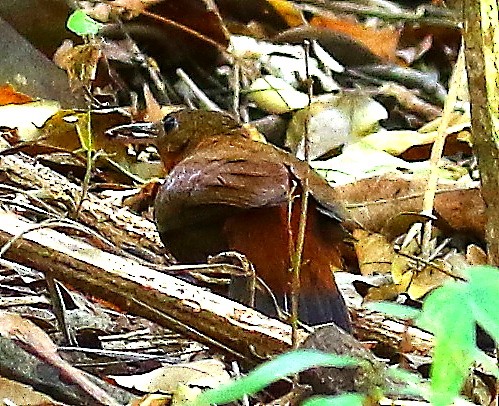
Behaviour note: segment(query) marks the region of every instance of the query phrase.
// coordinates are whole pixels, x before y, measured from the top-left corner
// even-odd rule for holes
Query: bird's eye
[[[178,120],[172,115],[168,115],[164,117],[162,121],[163,125],[163,128],[166,133],[168,133],[172,131],[178,127]]]

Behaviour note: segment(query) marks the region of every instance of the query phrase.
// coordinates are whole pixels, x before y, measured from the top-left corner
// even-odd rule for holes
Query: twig
[[[302,0],[293,2],[295,7],[300,10],[310,12],[314,14],[328,16],[335,16],[335,13],[347,13],[372,17],[377,17],[386,21],[411,21],[444,27],[459,28],[459,20],[452,11],[438,8],[439,15],[430,16],[429,10],[422,8],[417,8],[416,10],[398,9],[400,11],[383,9],[378,7],[373,7],[359,4],[355,2],[341,1],[333,1],[325,2],[319,6],[310,3],[316,3],[316,0]],[[437,7],[432,9],[436,11]]]
[[[208,43],[218,49],[222,53],[229,58],[232,58],[231,54],[226,50],[224,46],[220,44],[211,38],[182,24],[154,13],[144,10],[141,14],[150,17],[163,23],[168,25],[173,26],[198,38]]]
[[[307,217],[308,203],[310,191],[308,177],[305,177],[301,184],[302,191],[301,196],[301,203],[297,239],[294,252],[292,258],[292,268],[293,272],[292,287],[292,310],[291,314],[292,328],[292,344],[293,348],[297,348],[298,344],[298,314],[300,287],[300,275],[304,245]],[[304,142],[304,153],[306,162],[310,165],[310,148],[308,126],[313,88],[313,80],[309,73],[309,61],[310,43],[307,39],[303,44],[305,52],[305,61],[306,75],[308,83],[308,103],[307,116],[305,121]]]
[[[93,151],[93,137],[91,125],[91,110],[89,105],[86,112],[86,113],[80,116],[76,125],[76,129],[80,139],[80,141],[86,153],[86,169],[82,185],[82,192],[75,213],[71,215],[74,219],[78,217],[82,207],[82,205],[87,196],[94,162]],[[82,118],[84,118],[84,123],[80,123]]]
[[[465,68],[464,53],[464,49],[462,45],[458,57],[452,76],[450,84],[449,91],[444,107],[442,117],[437,132],[437,136],[431,150],[430,165],[430,172],[428,177],[428,181],[423,200],[423,214],[431,215],[432,214],[438,181],[440,160],[442,156],[446,138],[446,130],[449,125],[457,99],[457,93],[463,81],[463,73]],[[428,259],[430,256],[430,245],[432,230],[432,221],[425,222],[422,243],[422,252],[423,258]]]
[[[209,110],[214,111],[222,111],[219,106],[217,106],[214,102],[210,100],[207,96],[194,82],[185,72],[183,69],[179,68],[176,71],[177,76],[181,79],[198,98],[201,103]]]

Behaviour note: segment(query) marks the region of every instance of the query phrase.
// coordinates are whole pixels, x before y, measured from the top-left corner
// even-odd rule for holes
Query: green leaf
[[[494,339],[496,343],[499,343],[499,269],[489,266],[477,266],[468,269],[469,281],[469,298],[473,315],[480,326]]]
[[[90,17],[82,10],[78,9],[73,12],[68,18],[66,25],[68,29],[80,36],[89,35],[93,35],[97,34],[100,29],[104,24],[98,22],[94,20]]]
[[[434,334],[434,349],[432,366],[430,371],[431,381],[431,403],[437,406],[445,406],[451,403],[458,395],[471,366],[476,347],[475,340],[475,323],[468,298],[468,284],[454,282],[447,284],[433,292],[424,302],[422,317],[418,320]]]
[[[302,403],[302,406],[358,406],[362,406],[364,401],[365,397],[364,395],[350,393],[346,394],[337,396],[323,397],[318,396],[308,399]]]
[[[271,383],[291,375],[313,367],[321,366],[338,367],[338,368],[356,366],[360,363],[351,357],[328,354],[312,350],[298,350],[281,355],[269,362],[258,367],[246,376],[222,386],[202,393],[194,402],[195,405],[222,404],[234,401],[240,399],[245,395],[252,395],[263,389]]]
[[[390,302],[378,301],[380,302],[372,302],[368,303],[364,306],[368,309],[380,312],[390,316],[396,317],[402,319],[409,320],[414,319],[420,315],[420,310],[407,306]]]
[[[445,332],[445,323],[448,323],[454,320],[453,316],[450,320],[445,320],[449,312],[452,312],[452,302],[459,308],[465,306],[469,311],[469,304],[467,299],[462,291],[467,286],[463,283],[449,282],[431,293],[424,302],[422,311],[419,318],[416,320],[416,324],[422,328],[427,330],[436,335],[441,332]],[[459,297],[464,296],[464,302],[456,301],[456,296]]]

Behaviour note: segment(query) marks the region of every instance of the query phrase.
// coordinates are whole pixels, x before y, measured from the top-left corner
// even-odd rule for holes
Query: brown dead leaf
[[[162,406],[171,405],[171,396],[155,394],[150,394],[152,395],[147,395],[139,399],[134,400],[130,405],[131,406]]]
[[[435,217],[433,216],[424,215],[419,213],[400,213],[394,218],[389,219],[380,231],[383,236],[385,236],[388,241],[393,241],[397,237],[403,235],[408,232],[412,225],[416,223],[423,223],[430,220],[435,220]]]
[[[45,394],[35,391],[31,386],[22,384],[2,377],[0,377],[0,397],[4,405],[10,404],[23,405],[42,405],[46,406],[53,405],[63,405],[60,403],[55,401]]]
[[[341,64],[346,67],[360,66],[380,63],[380,57],[373,53],[367,46],[344,33],[340,32],[336,32],[326,28],[308,25],[302,25],[281,32],[273,38],[273,42],[281,43],[302,44],[304,40],[317,40],[325,50],[330,53],[333,58]]]
[[[459,28],[455,27],[441,26],[433,24],[405,24],[401,35],[399,48],[405,50],[413,47],[414,58],[409,57],[408,62],[413,62],[415,58],[425,57],[425,61],[437,66],[441,69],[449,69],[449,66],[453,66],[456,59],[461,41],[461,33]],[[426,44],[431,38],[431,47]],[[403,51],[406,55],[408,51]]]
[[[402,292],[406,291],[410,284],[413,276],[413,272],[414,268],[410,258],[418,254],[420,249],[419,245],[414,238],[409,243],[400,250],[398,255],[394,259],[392,263],[391,272],[393,279],[395,284],[400,286],[400,291]]]
[[[413,240],[396,255],[392,245],[383,234],[372,234],[364,230],[355,230],[353,235],[356,240],[355,245],[355,250],[359,261],[359,265],[362,275],[371,275],[375,273],[386,273],[391,272],[393,283],[383,285],[370,288],[364,300],[391,300],[404,291],[413,299],[418,299],[450,279],[453,271],[451,261],[436,260],[420,269],[417,259],[411,260],[411,257],[416,257],[421,247]]]
[[[209,9],[203,1],[197,0],[186,0],[180,3],[176,2],[162,2],[152,5],[145,14],[146,16],[162,23],[166,26],[174,26],[180,31],[185,33],[189,32],[192,37],[196,37],[202,39],[206,48],[207,43],[217,44],[225,48],[228,44],[228,37],[226,29],[222,26],[219,18],[214,11]],[[177,48],[177,52],[182,52],[186,51]],[[175,38],[170,37],[169,41],[175,41]]]
[[[392,262],[395,255],[392,244],[382,235],[375,233],[373,234],[361,229],[355,229],[352,236],[355,238],[355,251],[358,258],[360,270],[362,275],[371,275],[375,273],[386,273],[390,272]]]
[[[57,50],[53,58],[55,63],[61,68],[67,71],[72,91],[75,92],[82,88],[90,88],[96,77],[97,65],[102,55],[100,48],[93,44],[88,43],[83,45],[79,45],[73,46],[72,41],[66,40]]]
[[[146,105],[146,111],[144,117],[145,121],[152,122],[158,121],[162,119],[164,115],[161,110],[161,106],[154,96],[149,87],[146,83],[143,87],[145,101]]]
[[[0,85],[0,105],[15,104],[22,104],[27,103],[32,101],[32,98],[22,93],[17,92],[10,84]]]
[[[133,18],[141,14],[145,10],[147,6],[158,2],[160,0],[116,0],[106,3],[102,2],[92,3],[88,2],[84,3],[84,10],[88,15],[97,20],[103,22],[111,20],[113,18],[120,18],[126,20]]]
[[[446,263],[442,261],[435,261],[440,267],[432,265],[428,265],[418,272],[414,272],[409,286],[407,290],[407,293],[411,299],[419,299],[429,292],[438,287],[448,280],[455,280],[444,270],[448,267]]]
[[[93,142],[93,149],[100,152],[102,156],[112,161],[124,170],[134,174],[144,179],[148,179],[156,177],[160,177],[165,173],[159,161],[149,162],[140,161],[137,156],[129,151],[124,143],[105,135],[105,131],[109,128],[118,125],[128,123],[130,118],[118,113],[107,113],[105,114],[92,114],[91,118]],[[62,110],[50,117],[42,128],[40,137],[36,140],[36,144],[29,146],[33,149],[24,149],[28,154],[30,151],[39,152],[38,148],[55,148],[59,151],[65,151],[72,154],[76,151],[83,149],[77,133],[75,123],[78,118],[72,111]]]
[[[398,285],[392,283],[384,285],[372,287],[368,289],[368,292],[364,298],[364,302],[377,301],[386,301],[395,300],[402,291],[399,285]]]
[[[230,376],[227,372],[223,363],[213,359],[208,359],[182,364],[174,365],[162,367],[141,375],[123,376],[111,376],[115,381],[122,386],[129,388],[134,388],[146,392],[159,392],[170,393],[175,392],[180,385],[203,387],[215,387],[230,380]]]
[[[488,264],[487,255],[485,251],[480,247],[475,244],[471,244],[467,246],[466,253],[466,261],[471,265],[484,265]]]
[[[351,213],[364,228],[372,232],[380,232],[391,219],[397,217],[402,213],[417,212],[421,211],[423,194],[426,187],[426,181],[423,177],[404,178],[393,175],[365,179],[336,188],[342,201],[349,207]],[[484,240],[485,220],[485,205],[481,196],[478,183],[472,183],[468,186],[464,186],[460,183],[445,182],[439,185],[434,206],[436,219],[435,225],[446,233],[459,232],[471,239]]]
[[[375,55],[385,61],[396,62],[396,51],[400,35],[400,31],[392,27],[379,29],[365,26],[355,21],[351,20],[335,18],[328,18],[321,16],[315,16],[310,22],[311,26],[326,28],[334,32],[345,34],[365,46]]]
[[[295,7],[296,6],[287,0],[267,0],[278,13],[286,22],[290,27],[297,26],[303,24],[305,20],[301,11]]]

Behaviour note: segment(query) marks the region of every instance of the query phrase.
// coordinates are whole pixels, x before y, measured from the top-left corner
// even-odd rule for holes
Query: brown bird
[[[344,241],[347,234],[341,223],[350,216],[339,202],[335,191],[305,163],[286,152],[271,145],[252,140],[246,130],[230,116],[215,112],[184,110],[167,115],[160,123],[131,124],[126,131],[145,131],[148,137],[152,135],[162,161],[168,173],[155,201],[154,214],[158,230],[165,247],[181,262],[204,262],[207,256],[230,250],[240,251],[252,262],[258,275],[270,288],[282,304],[288,303],[291,290],[290,249],[295,244],[300,213],[300,196],[303,179],[308,179],[311,197],[307,215],[307,222],[300,282],[299,319],[310,324],[334,322],[345,330],[350,330],[350,320],[344,300],[336,285],[332,270],[344,268],[343,255],[347,247]],[[257,308],[271,314],[267,301],[257,299]],[[123,132],[124,127],[116,127],[112,133]],[[290,213],[290,200],[293,204]]]

